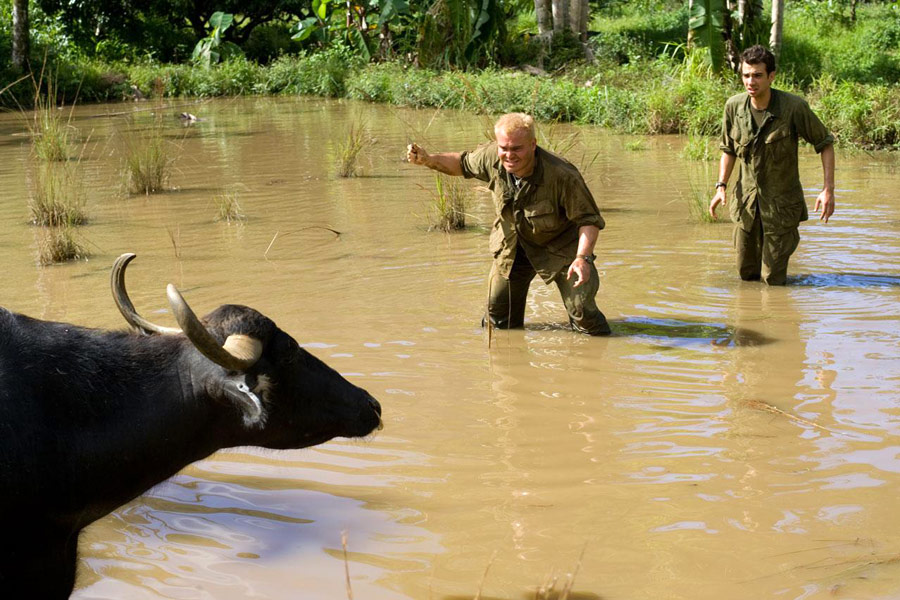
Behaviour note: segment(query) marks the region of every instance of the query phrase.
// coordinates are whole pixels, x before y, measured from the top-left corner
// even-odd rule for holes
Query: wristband
[[[721,181],[717,181],[719,182],[716,182],[715,187],[717,189],[720,187],[725,188],[727,187],[727,183]]]

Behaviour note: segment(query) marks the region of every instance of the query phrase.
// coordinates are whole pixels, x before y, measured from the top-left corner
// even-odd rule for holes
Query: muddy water
[[[535,283],[523,331],[494,333],[491,341],[477,325],[486,294],[488,197],[476,189],[467,232],[449,235],[427,231],[433,176],[402,162],[403,146],[412,139],[431,149],[464,149],[484,140],[487,122],[479,117],[318,100],[249,99],[155,108],[144,104],[81,107],[71,121],[81,138],[90,223],[80,231],[92,254],[89,261],[44,268],[35,265],[39,232],[24,223],[33,167],[19,116],[0,115],[0,269],[6,275],[2,305],[33,316],[99,327],[122,327],[107,288],[109,265],[123,251],[138,254],[127,276],[132,299],[146,317],[171,325],[163,287],[173,281],[199,312],[226,301],[248,304],[270,316],[314,353],[379,398],[385,409],[385,430],[367,441],[339,440],[301,451],[230,450],[196,464],[90,527],[83,535],[76,598],[271,598],[338,599],[348,597],[345,566],[355,599],[533,598],[539,585],[577,570],[570,598],[628,599],[893,598],[900,596],[900,391],[900,223],[896,203],[900,174],[895,157],[839,154],[837,211],[831,224],[805,223],[789,287],[773,289],[736,281],[728,225],[692,224],[686,199],[715,180],[714,167],[680,159],[684,138],[628,139],[591,128],[544,130],[583,169],[609,224],[598,244],[602,304],[615,336],[597,340],[568,332],[556,290]],[[118,170],[122,144],[151,125],[154,111],[162,115],[178,161],[167,194],[123,198]],[[353,119],[366,118],[376,143],[365,156],[361,178],[334,177],[336,145]],[[241,225],[215,222],[215,196],[234,193],[248,218]],[[800,168],[811,205],[822,176],[816,155],[803,153]],[[204,119],[184,129],[174,116],[185,109]]]

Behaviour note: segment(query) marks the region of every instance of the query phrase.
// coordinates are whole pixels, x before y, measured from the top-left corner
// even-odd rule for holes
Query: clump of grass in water
[[[429,229],[447,232],[455,230],[460,230],[466,228],[466,210],[470,202],[471,193],[461,179],[435,174],[436,191],[433,202],[434,220]]]
[[[85,248],[76,238],[77,227],[67,223],[61,225],[49,227],[43,232],[38,241],[38,260],[42,266],[60,263],[72,260],[87,258],[88,254]]]
[[[681,157],[688,160],[699,161],[709,161],[717,159],[717,154],[711,146],[709,137],[691,132],[688,136],[687,142],[681,152]]]
[[[361,170],[359,160],[364,150],[373,145],[374,141],[370,136],[366,122],[361,118],[354,118],[351,122],[344,138],[337,145],[337,175],[342,178],[356,177]]]
[[[632,140],[625,143],[625,150],[633,152],[647,151],[648,147],[645,141],[641,139],[635,139],[637,140]]]
[[[238,193],[233,190],[229,190],[216,197],[217,215],[216,220],[225,222],[242,221],[246,219],[238,200]]]
[[[538,143],[543,148],[564,158],[576,166],[583,176],[594,165],[600,154],[599,149],[591,155],[582,142],[582,132],[578,128],[566,133],[562,132],[559,122],[552,122],[548,126],[540,127],[537,132]],[[580,156],[575,152],[580,148],[581,150]]]
[[[73,129],[70,123],[72,115],[71,108],[67,117],[61,107],[56,107],[57,89],[51,75],[47,80],[46,91],[42,92],[43,71],[40,78],[34,82],[35,93],[33,118],[29,126],[34,154],[42,161],[51,162],[65,161],[68,157],[69,143],[69,137]]]
[[[126,141],[126,145],[123,172],[126,180],[126,189],[133,194],[149,194],[163,191],[167,185],[172,173],[176,159],[173,145],[164,139],[161,119],[157,118],[148,135],[132,134]]]
[[[35,177],[32,193],[28,203],[31,222],[37,225],[56,227],[65,225],[73,227],[82,224],[86,221],[85,210],[86,199],[80,172],[75,164],[65,163],[63,164],[46,164],[39,167]]]
[[[691,182],[689,192],[686,199],[692,220],[701,223],[714,223],[718,221],[709,215],[708,208],[714,192],[710,192],[706,187],[697,185]]]

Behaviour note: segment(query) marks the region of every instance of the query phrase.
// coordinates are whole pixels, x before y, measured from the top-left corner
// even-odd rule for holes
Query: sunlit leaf
[[[318,28],[318,19],[315,17],[309,17],[297,23],[294,27],[296,31],[291,37],[291,39],[302,41],[310,37]]]

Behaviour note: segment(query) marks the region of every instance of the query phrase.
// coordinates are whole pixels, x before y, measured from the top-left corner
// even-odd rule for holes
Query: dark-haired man
[[[599,277],[594,264],[594,248],[599,232],[605,225],[597,206],[580,173],[571,163],[537,146],[533,118],[523,113],[510,113],[500,117],[494,127],[495,141],[470,152],[429,153],[415,143],[408,146],[407,157],[410,163],[424,166],[449,175],[475,178],[488,183],[492,192],[497,215],[490,238],[490,249],[494,257],[489,283],[488,317],[493,325],[501,329],[522,327],[529,285],[538,273],[547,284],[554,282],[559,290],[574,330],[592,335],[609,335],[610,329],[607,320],[595,303]]]
[[[709,213],[714,219],[718,204],[727,204],[726,188],[736,162],[739,166],[739,174],[729,207],[732,220],[736,223],[734,238],[739,273],[742,280],[761,280],[770,285],[785,285],[789,259],[799,243],[799,223],[809,217],[798,172],[798,140],[803,137],[821,156],[825,184],[815,203],[814,212],[821,212],[820,219],[827,223],[834,211],[834,138],[802,98],[771,87],[776,71],[774,55],[764,47],[758,45],[746,49],[741,56],[741,78],[746,91],[730,98],[725,105],[720,148],[722,152],[715,194],[709,205]]]

